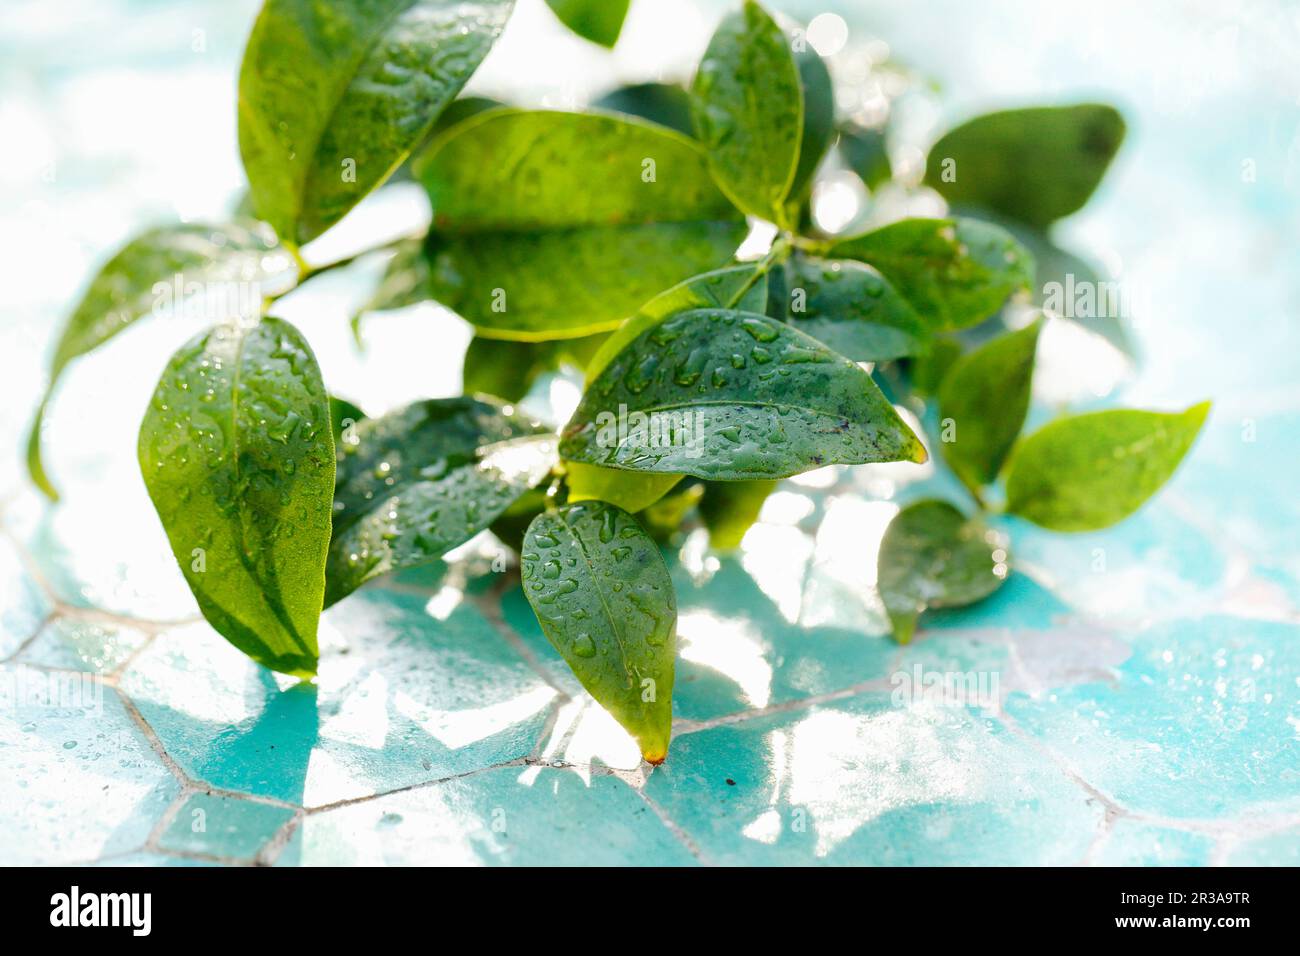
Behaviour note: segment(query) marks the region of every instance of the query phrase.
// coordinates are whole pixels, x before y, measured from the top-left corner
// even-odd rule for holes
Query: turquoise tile
[[[1079,862],[1102,825],[1103,808],[1070,781],[1050,761],[997,723],[960,708],[894,705],[890,695],[872,693],[826,706],[707,729],[678,738],[668,761],[649,779],[645,793],[698,845],[706,860],[727,864],[766,865],[804,864],[923,865],[948,864],[1067,864]]]
[[[129,667],[121,682],[172,755],[190,776],[218,787],[310,806],[367,796],[527,756],[536,743],[555,694],[472,607],[462,603],[440,621],[427,611],[425,598],[369,588],[332,608],[322,621],[320,673],[314,683],[298,683],[254,665],[204,624],[164,633]]]
[[[470,865],[587,866],[622,865],[675,866],[695,864],[694,857],[628,784],[613,776],[583,774],[570,769],[514,766],[495,769],[358,804],[307,815],[278,860],[277,865]]]
[[[17,552],[9,542],[0,537],[0,587],[4,597],[0,605],[0,660],[11,656],[36,634],[51,609],[51,605],[23,567]]]
[[[937,609],[924,613],[920,620],[920,630],[941,630],[986,628],[1043,630],[1079,618],[1078,613],[1048,588],[1040,584],[1024,571],[1013,571],[999,590],[983,600],[967,607]],[[1013,543],[1012,556],[1014,562],[1016,552]]]
[[[67,617],[58,617],[51,621],[20,657],[22,662],[46,667],[85,671],[98,674],[111,673],[120,667],[147,642],[148,636],[140,630],[122,625],[83,620]]]
[[[225,865],[214,861],[152,852],[139,852],[117,856],[94,862],[94,866],[105,867],[207,867]]]
[[[1114,527],[1100,532],[1063,534],[1043,529],[1021,519],[1006,519],[1002,525],[1011,535],[1013,567],[1019,568],[1080,615],[1119,622],[1142,622],[1157,617],[1186,616],[1196,613],[1211,613],[1217,608],[1226,587],[1227,560],[1219,542],[1178,515],[1170,499],[1162,496]]]
[[[0,863],[32,865],[80,863],[141,847],[180,789],[113,691],[85,675],[50,673],[18,665],[0,665],[0,808]]]
[[[1289,829],[1245,840],[1233,848],[1227,856],[1226,863],[1235,866],[1278,866],[1293,867],[1300,866],[1300,825]]]
[[[1203,866],[1209,863],[1215,844],[1214,839],[1204,834],[1147,824],[1126,819],[1120,819],[1115,821],[1105,842],[1092,859],[1093,864],[1104,866]]]
[[[1177,818],[1245,818],[1258,810],[1300,812],[1300,749],[1295,728],[1300,721],[1300,647],[1294,625],[1222,617],[1161,624],[1131,636],[1133,655],[1118,668],[1112,682],[1083,684],[1036,697],[1011,695],[1006,709],[1019,724],[1065,758],[1085,779],[1130,809]]]
[[[253,801],[212,794],[198,793],[190,795],[160,837],[158,843],[160,849],[209,855],[235,860],[252,859],[258,851],[295,814],[292,810]]]

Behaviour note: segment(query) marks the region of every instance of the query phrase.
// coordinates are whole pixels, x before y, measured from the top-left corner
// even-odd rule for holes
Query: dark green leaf
[[[259,217],[270,223],[282,238],[301,245],[325,231],[375,187],[382,183],[424,137],[485,56],[510,15],[514,0],[480,0],[472,5],[453,0],[339,0],[327,4],[311,0],[266,0],[251,33],[241,69],[239,87],[239,136],[241,152]]]
[[[355,404],[345,399],[330,394],[328,398],[331,423],[331,430],[336,448],[339,446],[345,431],[366,417],[363,411]]]
[[[390,571],[431,562],[489,526],[522,494],[537,484],[555,464],[554,436],[498,405],[470,398],[420,401],[384,416],[360,422],[355,429],[355,442],[340,445],[334,504],[333,539],[330,544],[325,603],[331,605],[367,581]]]
[[[913,635],[919,614],[927,608],[962,606],[975,602],[998,590],[1008,574],[1007,539],[975,519],[968,519],[950,504],[937,500],[924,500],[905,507],[894,517],[883,536],[878,556],[878,588],[890,619],[896,640],[907,644]]]
[[[546,0],[547,4],[567,27],[581,37],[608,48],[615,47],[631,0]]]
[[[605,94],[591,103],[594,107],[639,117],[670,128],[688,136],[694,136],[690,110],[690,98],[684,87],[674,84],[650,82],[619,87]]]
[[[783,225],[788,225],[784,204],[790,193],[798,164],[805,109],[799,73],[787,34],[757,2],[746,0],[742,9],[726,17],[715,32],[700,64],[691,92],[693,120],[697,134],[708,150],[710,166],[719,185],[738,207],[749,214]]]
[[[155,311],[161,313],[182,309],[182,301],[190,296],[229,290],[223,305],[230,314],[245,313],[247,317],[260,313],[264,282],[286,278],[293,260],[278,246],[272,233],[264,225],[246,222],[221,225],[179,224],[150,230],[127,243],[101,268],[65,325],[51,361],[49,381],[28,437],[27,462],[33,480],[51,500],[58,496],[45,473],[41,457],[40,433],[44,412],[60,376],[70,362],[100,346],[135,321]]]
[[[757,520],[763,504],[779,483],[775,480],[758,480],[731,482],[707,482],[700,506],[700,514],[709,533],[710,546],[718,550],[730,550],[739,547],[746,532]]]
[[[524,591],[549,641],[564,658],[587,691],[637,740],[645,760],[658,765],[667,754],[671,730],[677,611],[672,583],[658,547],[629,514],[605,502],[585,502],[538,516],[529,528],[524,542],[522,575]]]
[[[802,130],[796,172],[787,197],[796,202],[804,201],[810,191],[813,177],[834,135],[834,92],[830,75],[822,58],[812,46],[806,42],[793,53],[800,80],[803,102]]]
[[[829,464],[904,460],[925,461],[923,446],[860,367],[795,329],[767,316],[723,309],[700,309],[681,313],[641,333],[592,381],[564,434],[560,452],[568,459],[630,470],[688,474],[707,479],[731,480],[784,477]]]
[[[660,290],[727,261],[745,234],[744,222],[712,183],[699,145],[661,126],[615,115],[493,110],[456,127],[418,158],[415,171],[430,193],[435,217],[429,245],[434,296],[490,337],[523,340],[566,338],[614,328]]]
[[[322,603],[335,467],[328,400],[314,356],[296,329],[282,320],[267,318],[252,326],[231,321],[192,339],[173,356],[163,374],[141,426],[138,453],[144,481],[167,534],[173,552],[205,618],[232,644],[268,668],[297,676],[314,675],[317,663],[317,626]]]
[[[912,359],[910,370],[910,386],[917,394],[923,397],[936,396],[944,378],[951,367],[963,354],[963,346],[956,338],[949,336],[940,336],[931,340],[928,351]]]
[[[1000,336],[958,359],[948,371],[938,392],[939,410],[945,433],[941,446],[944,456],[957,475],[979,497],[981,486],[994,482],[997,477],[1023,426],[1028,407],[1037,341],[1043,323],[1041,319],[1026,328]]]
[[[908,302],[871,266],[852,260],[828,260],[796,255],[787,263],[786,280],[788,288],[785,318],[797,328],[854,361],[881,361],[919,354],[925,351],[930,333]]]
[[[566,462],[566,482],[569,489],[569,501],[599,500],[609,502],[633,514],[653,505],[681,481],[683,475],[627,471],[576,462]]]
[[[892,178],[892,169],[884,130],[867,128],[851,124],[847,124],[840,129],[839,150],[849,168],[861,178],[869,190],[875,190],[878,186]]]
[[[857,259],[874,266],[908,300],[927,326],[936,331],[968,327],[996,313],[1011,293],[1031,287],[1033,279],[1033,259],[1005,230],[988,223],[967,219],[906,219],[860,236],[832,243],[827,253],[828,257]]]
[[[1190,448],[1208,415],[1210,404],[1206,402],[1172,414],[1126,409],[1107,410],[1058,419],[1028,437],[1015,450],[1007,469],[1007,510],[1054,531],[1090,531],[1108,527],[1133,513],[1167,481]]]
[[[463,369],[463,390],[466,394],[482,393],[513,402],[521,400],[540,376],[569,365],[581,371],[608,337],[604,333],[585,337],[541,342],[517,342],[474,336],[466,350]]]
[[[1114,108],[1097,103],[1071,106],[1016,109],[979,116],[949,131],[930,150],[925,181],[954,205],[988,208],[1040,228],[1081,208],[1095,190],[1125,136],[1125,121]]]
[[[727,267],[690,278],[657,295],[638,309],[636,313],[607,338],[587,365],[586,378],[589,383],[633,340],[671,315],[694,308],[718,307],[757,312],[762,312],[767,298],[766,272],[760,262],[750,262]]]

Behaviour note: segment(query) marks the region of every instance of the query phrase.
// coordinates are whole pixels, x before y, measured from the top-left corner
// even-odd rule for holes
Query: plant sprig
[[[1123,139],[1123,119],[1106,105],[1047,107],[988,114],[951,129],[931,150],[924,181],[954,206],[948,217],[900,220],[851,236],[819,233],[809,212],[819,167],[835,147],[871,191],[892,179],[887,131],[837,119],[830,72],[798,28],[749,0],[722,21],[689,88],[657,83],[611,92],[590,112],[524,110],[458,94],[507,22],[511,0],[482,3],[461,17],[437,0],[384,4],[339,0],[328,31],[299,0],[265,0],[240,69],[240,143],[255,221],[153,229],[129,243],[102,268],[62,332],[28,447],[32,480],[53,499],[40,451],[40,418],[65,367],[152,311],[151,288],[175,272],[195,281],[286,282],[252,315],[235,315],[180,348],[163,374],[141,427],[139,457],[148,490],[202,613],[230,642],[267,667],[303,677],[316,673],[319,612],[378,575],[435,560],[487,528],[521,550],[522,585],[546,635],[589,692],[630,732],[652,764],[666,758],[671,732],[677,599],[655,539],[697,508],[716,548],[737,547],[778,479],[832,464],[927,461],[929,445],[969,491],[973,509],[934,499],[909,504],[887,528],[877,556],[878,588],[898,640],[910,640],[926,608],[967,604],[995,592],[1013,567],[1006,535],[988,523],[1004,475],[1006,512],[1061,532],[1101,529],[1133,513],[1171,476],[1205,422],[1207,403],[1173,414],[1120,409],[1062,418],[1022,439],[1040,331],[1056,316],[1009,328],[1003,305],[1035,288],[1035,261],[1022,241],[1047,248],[1046,228],[1088,201]],[[426,187],[434,213],[428,235],[399,239],[366,313],[434,300],[462,315],[477,332],[464,361],[466,385],[490,394],[418,402],[373,420],[328,394],[308,344],[288,322],[267,314],[281,295],[360,256],[309,267],[298,247],[325,232],[400,167]],[[586,390],[569,423],[551,432],[511,407],[536,378],[564,363],[585,369]],[[550,0],[558,17],[587,40],[612,47],[621,32],[627,3]],[[734,260],[749,216],[773,223],[778,237],[760,259]],[[939,425],[926,443],[893,405],[932,409]]]

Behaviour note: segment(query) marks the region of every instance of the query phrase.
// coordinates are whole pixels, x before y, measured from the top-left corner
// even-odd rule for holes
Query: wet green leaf
[[[685,474],[707,479],[731,480],[784,477],[829,464],[904,460],[925,461],[923,446],[860,367],[797,330],[767,316],[724,309],[698,309],[677,314],[640,334],[592,381],[564,433],[560,451],[567,459],[629,470]]]
[[[609,502],[631,513],[638,512],[653,505],[681,481],[683,475],[625,471],[577,462],[566,462],[569,501],[599,500]]]
[[[691,119],[689,94],[684,87],[676,84],[650,82],[625,86],[614,89],[593,101],[593,107],[639,117],[669,128],[688,136],[695,136]]]
[[[854,361],[881,361],[919,354],[925,351],[930,333],[909,303],[871,266],[852,260],[830,260],[796,255],[787,264],[786,276],[787,290],[785,319],[798,329]]]
[[[547,4],[567,27],[581,37],[608,48],[615,47],[631,0],[546,0]]]
[[[314,355],[297,330],[282,320],[267,317],[257,324],[224,323],[198,336],[176,352],[166,367],[141,426],[138,453],[145,484],[167,534],[173,552],[206,620],[232,644],[266,667],[297,676],[314,675],[317,663],[317,625],[322,603],[335,467],[328,400]]]
[[[537,484],[556,463],[554,435],[497,404],[470,398],[419,401],[382,417],[364,420],[355,426],[353,443],[341,443],[338,454],[338,476],[334,496],[333,538],[330,544],[325,602],[328,607],[367,581],[390,571],[432,562],[490,525],[520,496]]]
[[[671,729],[677,613],[673,586],[659,549],[631,515],[604,502],[584,502],[538,516],[529,528],[524,541],[522,578],[524,591],[549,641],[567,662],[586,690],[636,739],[646,761],[661,764],[667,753]]]
[[[1023,426],[1028,407],[1037,341],[1043,323],[1041,319],[1023,329],[999,336],[957,360],[948,371],[939,390],[939,410],[945,435],[941,445],[944,456],[957,475],[979,497],[981,486],[992,483],[997,477]]]
[[[927,608],[962,606],[976,602],[997,590],[1008,575],[1007,538],[974,519],[968,519],[951,504],[937,500],[922,500],[899,511],[885,531],[878,555],[878,587],[890,619],[896,641],[907,644],[913,636],[919,615]]]
[[[954,205],[982,208],[1005,214],[1032,226],[1044,227],[1082,207],[1096,188],[1126,135],[1124,119],[1114,108],[1099,103],[1068,106],[1015,109],[978,116],[946,133],[929,152],[925,181]]]
[[[41,456],[40,433],[45,410],[60,377],[71,361],[95,349],[139,319],[154,313],[181,311],[190,296],[212,295],[220,299],[227,314],[250,317],[260,312],[264,284],[286,280],[293,262],[267,227],[260,224],[245,222],[220,225],[180,224],[149,230],[127,243],[100,269],[65,325],[57,343],[50,367],[49,381],[28,437],[27,461],[32,480],[53,500],[58,496],[46,474]]]
[[[863,127],[852,124],[847,124],[839,130],[839,150],[849,168],[861,178],[869,190],[874,190],[883,183],[892,178],[892,169],[884,130]]]
[[[856,259],[874,266],[907,299],[927,326],[934,332],[968,327],[996,313],[1012,293],[1030,288],[1033,280],[1033,260],[1027,251],[1005,230],[988,223],[967,219],[906,219],[854,238],[843,239],[830,245],[827,257]]]
[[[727,267],[692,277],[657,295],[638,309],[636,313],[606,339],[587,366],[586,378],[589,383],[633,340],[671,315],[694,308],[721,307],[762,313],[767,297],[766,273],[759,262],[750,262]]]
[[[310,0],[265,0],[245,50],[239,84],[239,145],[258,215],[273,226],[282,238],[301,245],[324,232],[375,187],[381,184],[423,138],[484,58],[510,15],[514,0],[477,0],[469,5],[455,0],[340,0],[326,4]]]
[[[1136,512],[1168,479],[1191,447],[1208,414],[1211,403],[1205,402],[1173,414],[1127,409],[1106,410],[1058,419],[1024,439],[1014,450],[1007,470],[1007,510],[1054,531],[1090,531],[1108,527]]]
[[[788,225],[784,205],[794,183],[804,125],[804,104],[799,70],[786,33],[758,3],[746,0],[741,10],[727,16],[715,32],[701,62],[691,90],[693,120],[697,134],[708,150],[710,166],[721,189],[746,213],[783,225]]]
[[[700,146],[664,127],[617,115],[495,109],[460,125],[435,142],[416,160],[416,173],[429,192],[435,213],[429,246],[433,295],[491,337],[522,340],[558,339],[613,329],[661,290],[726,262],[745,234],[744,222],[712,182]]]
[[[731,550],[739,547],[746,532],[757,520],[764,503],[779,482],[775,480],[755,480],[757,481],[713,482],[707,483],[700,505],[700,514],[709,533],[710,546],[718,550]]]

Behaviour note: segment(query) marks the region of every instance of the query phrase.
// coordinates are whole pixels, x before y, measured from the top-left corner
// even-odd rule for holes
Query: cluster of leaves
[[[656,538],[696,508],[717,548],[735,547],[778,479],[832,464],[927,460],[926,448],[872,377],[886,371],[897,403],[927,400],[956,439],[937,442],[948,465],[971,492],[972,510],[932,499],[905,507],[886,531],[878,558],[880,592],[900,640],[908,640],[924,608],[973,602],[998,588],[1010,567],[1005,540],[982,522],[989,489],[1005,475],[1006,510],[1050,529],[1100,529],[1132,513],[1167,479],[1199,431],[1207,406],[1172,414],[1120,409],[1059,419],[1022,440],[1040,321],[1008,331],[1000,316],[1007,300],[1034,287],[1034,259],[1020,240],[1084,205],[1119,145],[1124,125],[1112,108],[1091,105],[994,113],[951,130],[931,151],[927,183],[968,215],[898,221],[854,236],[821,235],[807,212],[819,165],[835,146],[871,188],[890,178],[883,132],[837,123],[830,73],[799,30],[749,0],[720,23],[689,89],[656,83],[615,91],[590,112],[533,111],[457,95],[504,27],[512,2],[267,0],[250,37],[239,81],[239,135],[254,219],[158,229],[133,240],[104,266],[68,323],[54,353],[50,389],[66,366],[147,313],[157,278],[270,280],[276,262],[298,263],[298,284],[317,274],[298,252],[400,168],[426,188],[434,214],[427,238],[398,242],[368,312],[433,299],[462,315],[477,331],[465,359],[466,398],[421,401],[373,420],[328,394],[310,347],[292,325],[268,314],[232,317],[181,347],[164,371],[139,432],[139,465],[176,557],[205,617],[232,643],[268,668],[300,676],[316,673],[319,613],[378,575],[436,560],[486,528],[520,547],[523,587],[545,633],[587,689],[638,741],[647,761],[664,760],[670,735],[676,628],[674,591]],[[513,409],[535,376],[563,362],[586,369],[586,390],[571,420],[556,434]],[[627,3],[550,0],[561,20],[596,43],[615,43]],[[734,260],[751,218],[775,224],[778,238],[760,259]],[[657,420],[687,424],[690,441],[667,441],[610,420]],[[33,480],[54,497],[41,460],[39,414],[28,449]]]

